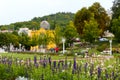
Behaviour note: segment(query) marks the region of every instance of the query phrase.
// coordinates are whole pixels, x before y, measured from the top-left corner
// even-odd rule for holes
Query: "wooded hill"
[[[20,22],[12,23],[9,25],[2,25],[0,26],[0,30],[18,30],[19,28],[26,27],[30,29],[34,29],[35,30],[40,28],[40,22],[44,20],[47,20],[50,24],[50,29],[54,29],[56,25],[57,26],[64,27],[70,22],[68,21],[73,21],[74,17],[74,13],[69,12],[65,13],[67,12],[57,12],[59,13],[47,15],[42,17],[35,17],[29,21]]]

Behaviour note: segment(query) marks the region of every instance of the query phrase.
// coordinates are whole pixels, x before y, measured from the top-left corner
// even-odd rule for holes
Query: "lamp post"
[[[110,44],[110,55],[112,55],[112,39],[109,40]]]
[[[62,38],[63,46],[63,55],[65,52],[65,38]]]
[[[21,51],[21,44],[19,44],[19,51]]]

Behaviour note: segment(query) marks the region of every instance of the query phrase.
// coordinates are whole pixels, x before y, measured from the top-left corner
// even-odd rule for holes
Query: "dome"
[[[50,24],[46,21],[45,20],[40,23],[40,27],[46,29],[46,30],[50,29]]]

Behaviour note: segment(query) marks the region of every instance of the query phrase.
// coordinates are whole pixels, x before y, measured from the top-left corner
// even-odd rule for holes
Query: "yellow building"
[[[48,40],[46,45],[44,45],[46,47],[43,48],[43,45],[36,46],[31,46],[31,51],[37,51],[43,52],[52,48],[55,48],[56,46],[56,44],[54,42],[54,33],[53,35],[54,30],[50,30],[50,26],[48,22],[46,21],[42,21],[40,24],[40,29],[38,30],[31,30],[29,34],[31,38],[35,36],[39,38],[41,34],[42,35],[47,36]],[[41,47],[40,48],[40,46],[41,46]],[[43,50],[44,51],[42,51],[42,50]]]

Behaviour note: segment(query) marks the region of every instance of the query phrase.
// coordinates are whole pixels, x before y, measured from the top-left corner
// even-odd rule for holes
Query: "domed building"
[[[46,21],[45,20],[40,23],[40,27],[46,29],[44,30],[49,30],[50,28],[50,24]]]
[[[50,24],[46,21],[45,20],[41,22],[40,25],[40,29],[38,30],[32,30],[30,33],[31,40],[33,36],[34,38],[36,36],[38,38],[43,37],[41,38],[46,37],[47,42],[45,43],[47,44],[43,44],[35,46],[31,46],[31,51],[45,52],[47,51],[45,50],[48,50],[52,48],[55,48],[56,46],[56,45],[53,40],[54,40],[54,33],[53,35],[54,30],[50,30]],[[50,39],[51,39],[51,40],[50,41]]]

